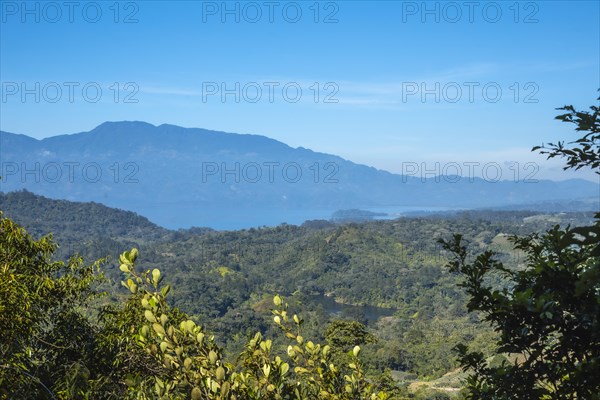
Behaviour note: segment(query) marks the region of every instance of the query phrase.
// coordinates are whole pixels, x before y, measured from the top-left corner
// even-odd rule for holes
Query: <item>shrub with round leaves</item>
[[[138,327],[133,335],[137,345],[151,357],[157,365],[157,373],[151,376],[140,376],[129,381],[129,396],[137,398],[181,399],[340,399],[388,399],[387,393],[376,391],[366,377],[359,357],[360,347],[356,345],[348,354],[351,362],[346,366],[335,365],[328,345],[323,346],[303,338],[301,334],[303,321],[298,315],[289,316],[287,303],[278,295],[274,297],[273,321],[290,342],[286,354],[275,354],[272,341],[257,333],[247,342],[244,352],[238,357],[239,363],[234,365],[224,360],[222,351],[216,344],[214,338],[192,320],[185,317],[178,323],[170,318],[171,309],[166,299],[169,290],[169,286],[161,286],[162,277],[158,269],[138,273],[135,268],[135,262],[138,252],[134,249],[120,256],[120,268],[127,276],[122,285],[128,288],[143,318],[144,324]]]

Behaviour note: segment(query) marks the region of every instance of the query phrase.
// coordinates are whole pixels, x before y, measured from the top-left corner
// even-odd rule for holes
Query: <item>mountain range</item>
[[[139,213],[159,225],[170,228],[204,226],[220,229],[232,229],[284,223],[299,223],[311,219],[329,219],[337,209],[361,209],[394,213],[404,211],[509,207],[518,208],[524,205],[578,200],[597,209],[600,185],[584,180],[575,179],[563,181],[540,180],[532,183],[508,180],[495,181],[455,176],[421,178],[417,176],[404,176],[354,163],[334,155],[316,152],[302,147],[294,148],[265,136],[229,133],[168,125],[155,126],[144,122],[105,122],[91,131],[50,137],[40,140],[24,135],[0,131],[0,191],[7,192],[23,189],[52,198],[76,201],[91,201]]]

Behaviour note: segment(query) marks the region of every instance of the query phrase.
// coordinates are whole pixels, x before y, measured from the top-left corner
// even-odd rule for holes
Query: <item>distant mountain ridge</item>
[[[504,181],[493,183],[480,179],[462,179],[454,183],[448,178],[436,183],[432,177],[424,183],[417,177],[402,176],[351,162],[340,157],[303,148],[293,148],[281,142],[259,135],[227,133],[165,124],[158,126],[143,122],[105,122],[91,131],[51,137],[39,140],[23,135],[0,131],[1,192],[25,189],[51,198],[78,201],[95,201],[109,206],[137,212],[160,225],[172,228],[195,226],[208,226],[220,229],[230,229],[283,223],[299,223],[308,219],[329,219],[336,209],[371,209],[383,207],[461,208],[502,207],[522,204],[595,198],[599,194],[600,186],[584,180],[546,181],[531,183]]]

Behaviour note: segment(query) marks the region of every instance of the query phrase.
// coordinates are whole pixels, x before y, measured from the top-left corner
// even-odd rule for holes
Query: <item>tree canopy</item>
[[[594,225],[575,228],[556,226],[544,233],[510,237],[511,242],[526,255],[525,263],[517,268],[508,268],[489,250],[474,258],[470,257],[460,234],[455,235],[452,240],[440,240],[443,245],[454,257],[448,264],[450,271],[460,273],[464,278],[462,285],[470,297],[467,309],[483,313],[484,317],[499,334],[496,354],[509,356],[498,364],[489,363],[481,352],[470,351],[464,343],[457,347],[463,368],[472,373],[467,380],[468,397],[472,399],[600,399],[600,298],[600,214],[596,214]],[[600,160],[599,143],[600,115],[596,106],[591,107],[593,113],[576,111],[572,106],[566,106],[567,114],[559,115],[557,119],[577,124],[576,130],[586,132],[583,137],[573,142],[582,147],[566,148],[562,142],[551,146],[551,152],[540,151],[550,157],[561,156],[568,159],[566,168],[598,168]],[[490,276],[499,276],[508,283],[502,287],[496,287],[490,283]]]

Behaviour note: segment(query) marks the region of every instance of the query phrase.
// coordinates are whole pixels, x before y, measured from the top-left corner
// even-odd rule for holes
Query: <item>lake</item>
[[[336,302],[332,297],[323,295],[308,295],[305,299],[309,302],[320,305],[324,308],[327,313],[340,317],[347,317],[362,320],[366,320],[369,325],[373,324],[380,318],[393,316],[397,310],[392,308],[384,308],[372,306],[358,306],[345,304]]]
[[[178,213],[169,212],[168,207],[147,207],[136,211],[142,215],[147,216],[153,222],[170,229],[188,228],[193,226],[200,227],[208,227],[219,230],[233,230],[264,226],[276,226],[283,223],[299,225],[308,220],[330,220],[336,209],[288,209],[274,208],[270,209],[244,208],[205,208],[184,204],[177,205]],[[403,206],[388,206],[384,207],[359,207],[363,210],[388,214],[384,216],[379,216],[374,219],[392,219],[399,218],[404,214],[419,211],[430,212],[447,211],[452,209],[443,207]]]

